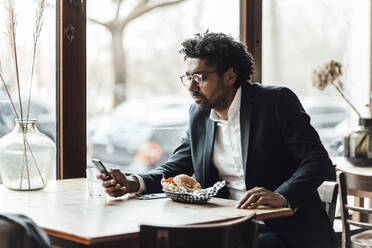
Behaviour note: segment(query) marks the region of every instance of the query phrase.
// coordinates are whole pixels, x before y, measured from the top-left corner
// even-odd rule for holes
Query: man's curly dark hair
[[[193,58],[205,59],[208,65],[215,65],[220,75],[232,67],[237,74],[237,79],[235,85],[237,88],[244,82],[250,82],[253,74],[254,61],[252,56],[249,52],[246,45],[241,42],[235,40],[229,35],[221,33],[209,33],[208,31],[203,34],[197,33],[193,39],[189,39],[182,42],[182,49],[178,52],[184,55],[184,59]]]

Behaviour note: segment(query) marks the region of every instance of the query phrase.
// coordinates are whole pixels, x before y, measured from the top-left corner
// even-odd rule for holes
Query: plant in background
[[[19,190],[23,189],[23,178],[27,178],[28,189],[31,189],[30,170],[30,166],[34,164],[44,187],[46,184],[46,180],[43,176],[38,165],[38,162],[31,146],[28,140],[27,133],[29,128],[29,116],[31,93],[34,72],[37,47],[43,24],[46,0],[38,0],[38,5],[35,12],[35,25],[33,33],[33,49],[31,71],[29,81],[29,88],[27,85],[20,82],[19,60],[19,56],[17,52],[17,18],[15,10],[15,4],[14,0],[7,0],[5,4],[5,10],[8,16],[7,31],[5,36],[11,49],[15,69],[16,77],[18,102],[19,106],[15,105],[10,91],[0,67],[0,80],[10,101],[12,108],[20,126],[20,128],[23,134],[23,154],[21,174],[19,185]],[[28,90],[28,96],[26,113],[25,113],[22,98],[23,93]],[[26,175],[24,176],[24,170],[26,170]],[[19,107],[19,112],[17,111],[17,107]]]
[[[372,162],[372,118],[363,118],[359,112],[353,104],[349,100],[346,96],[343,86],[343,84],[339,78],[342,74],[341,63],[332,60],[328,63],[326,63],[321,67],[319,67],[314,70],[312,80],[313,86],[321,90],[322,90],[329,84],[333,85],[349,105],[355,112],[359,118],[359,127],[344,137],[344,154],[353,164],[357,165],[370,166]]]
[[[341,63],[332,60],[328,63],[326,63],[322,66],[317,67],[313,72],[312,79],[312,85],[316,88],[320,90],[324,90],[328,85],[333,85],[343,98],[355,112],[358,116],[360,118],[362,118],[360,113],[359,112],[346,96],[343,85],[342,81],[338,78],[342,75],[342,67]]]

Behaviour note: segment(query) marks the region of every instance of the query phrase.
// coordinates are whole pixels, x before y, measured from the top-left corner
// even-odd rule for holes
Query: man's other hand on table
[[[255,208],[261,205],[266,205],[272,207],[285,207],[289,204],[288,203],[285,197],[278,193],[276,193],[262,187],[256,187],[252,189],[247,191],[243,197],[239,202],[237,206],[237,208]]]

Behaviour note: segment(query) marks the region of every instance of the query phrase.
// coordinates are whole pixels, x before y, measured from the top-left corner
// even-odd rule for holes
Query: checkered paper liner
[[[171,191],[165,188],[165,180],[164,177],[161,181],[161,183],[163,187],[163,192],[165,192],[166,196],[173,200],[174,201],[187,203],[200,204],[206,203],[208,201],[214,196],[217,195],[218,191],[225,186],[225,181],[219,181],[217,182],[212,186],[208,188],[200,190],[201,191],[191,193],[187,192],[183,187],[180,187],[180,192],[177,192]]]

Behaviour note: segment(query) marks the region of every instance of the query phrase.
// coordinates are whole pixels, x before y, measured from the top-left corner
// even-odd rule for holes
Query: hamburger
[[[176,192],[180,192],[183,187],[187,192],[192,193],[198,191],[202,189],[201,185],[193,178],[185,174],[181,174],[174,177],[167,178],[165,181],[165,185],[164,188],[170,191]]]

